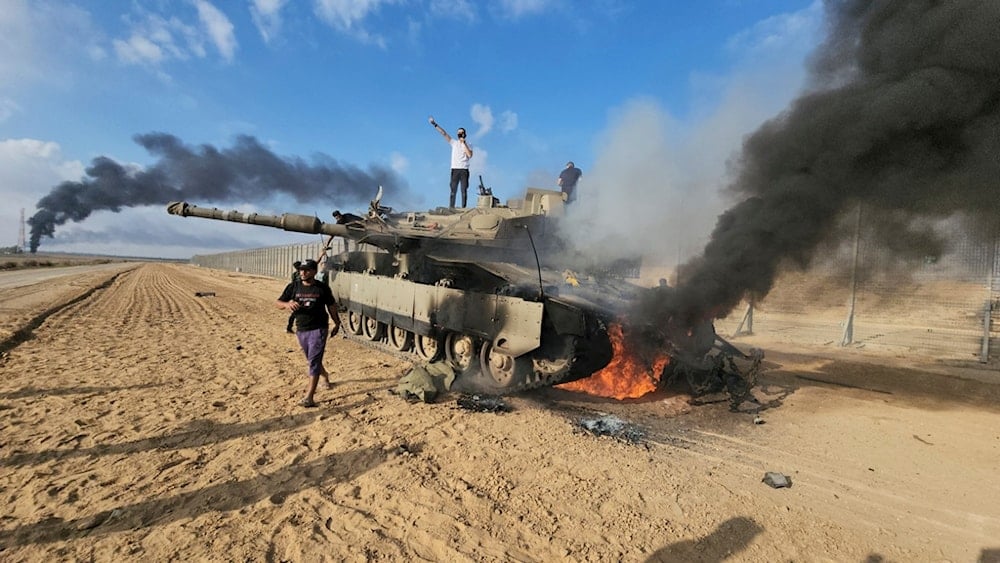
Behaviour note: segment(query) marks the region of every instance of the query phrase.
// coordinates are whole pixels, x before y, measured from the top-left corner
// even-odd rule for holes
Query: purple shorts
[[[328,333],[328,328],[322,328],[313,330],[301,331],[296,333],[298,341],[309,363],[309,376],[319,376],[324,372],[323,363],[326,341],[326,337]]]

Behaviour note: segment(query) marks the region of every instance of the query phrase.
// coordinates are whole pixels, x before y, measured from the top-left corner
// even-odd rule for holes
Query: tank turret
[[[552,219],[562,217],[565,208],[561,192],[529,187],[523,199],[513,200],[502,207],[487,189],[481,188],[476,207],[464,209],[438,208],[426,211],[394,213],[391,208],[381,206],[381,192],[371,203],[368,214],[359,220],[341,224],[324,222],[312,216],[287,213],[279,216],[204,208],[184,202],[171,202],[166,210],[171,214],[251,224],[304,233],[337,236],[372,245],[392,253],[418,253],[457,258],[474,255],[479,259],[495,259],[505,261],[532,261],[533,250],[550,249],[557,241]]]

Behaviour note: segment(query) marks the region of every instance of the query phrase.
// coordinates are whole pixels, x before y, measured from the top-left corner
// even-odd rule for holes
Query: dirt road
[[[1000,558],[1000,386],[935,366],[905,365],[898,358],[831,357],[768,349],[769,369],[757,397],[768,404],[756,426],[751,414],[730,414],[724,402],[691,408],[683,395],[664,394],[624,403],[550,389],[510,398],[514,411],[503,415],[459,410],[451,396],[436,404],[410,404],[389,393],[408,363],[335,338],[327,362],[337,386],[319,392],[317,410],[295,406],[305,383],[304,364],[293,337],[284,333],[285,314],[271,306],[282,282],[170,264],[147,264],[89,276],[86,283],[49,280],[34,289],[48,298],[24,300],[22,288],[0,290],[0,327],[4,327],[0,389],[0,559],[12,561],[88,560],[379,561],[974,561]],[[638,444],[587,434],[576,420],[610,413],[635,425],[645,436]],[[792,488],[773,489],[760,482],[766,471],[779,471],[792,478]]]

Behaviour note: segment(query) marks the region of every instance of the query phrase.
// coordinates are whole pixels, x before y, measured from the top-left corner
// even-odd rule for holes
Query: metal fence
[[[760,303],[744,303],[743,308],[716,324],[720,333],[736,336],[752,332],[775,340],[810,345],[869,347],[898,352],[901,356],[917,354],[942,360],[973,361],[992,364],[1000,361],[1000,236],[995,234],[990,243],[962,232],[947,233],[949,248],[946,254],[902,261],[892,249],[894,242],[880,239],[873,229],[859,228],[852,257],[831,261],[806,273],[788,273],[779,278],[774,288]]]
[[[323,251],[324,243],[318,242],[243,250],[209,255],[194,255],[190,263],[203,267],[283,279],[290,277],[293,272],[293,262],[308,259],[317,259]],[[334,239],[330,245],[330,250],[327,254],[331,256],[345,251],[349,248],[353,250],[357,246],[352,242],[348,243],[341,239]]]
[[[751,332],[778,341],[809,345],[871,347],[949,360],[1000,363],[1000,233],[989,244],[960,233],[950,235],[951,251],[939,257],[928,257],[924,261],[900,263],[888,242],[860,228],[854,249],[846,259],[828,260],[806,273],[791,272],[781,276],[770,293],[759,303],[747,303],[716,324],[719,334],[732,336]],[[291,275],[293,261],[319,257],[323,247],[321,242],[309,243],[194,256],[191,261],[200,266],[283,279]],[[658,277],[676,278],[665,268],[642,264],[644,279],[640,283],[653,286]],[[355,243],[336,238],[331,246],[330,256],[356,247]]]

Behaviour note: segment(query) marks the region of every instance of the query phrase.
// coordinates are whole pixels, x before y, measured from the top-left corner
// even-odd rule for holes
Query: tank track
[[[482,373],[476,361],[474,367],[458,374],[453,389],[458,391],[499,395],[505,395],[544,387],[548,387],[584,378],[601,368],[589,369],[580,363],[583,358],[574,357],[563,370],[546,374],[534,371],[520,382],[502,387],[495,384],[490,377]],[[390,345],[386,334],[377,340],[372,340],[363,335],[357,335],[348,330],[347,314],[341,312],[341,335],[350,341],[361,344],[369,348],[415,364],[425,361],[411,350],[401,351]],[[587,347],[586,341],[579,341],[577,347]],[[436,361],[449,361],[443,358]]]

